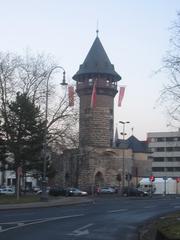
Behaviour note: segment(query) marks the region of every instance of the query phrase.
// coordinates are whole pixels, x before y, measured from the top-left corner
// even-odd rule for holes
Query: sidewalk
[[[62,206],[71,205],[75,204],[88,203],[92,202],[92,199],[83,197],[59,197],[55,199],[50,199],[46,202],[40,202],[42,201],[29,203],[11,204],[0,204],[0,210],[17,209],[35,208],[50,207]]]

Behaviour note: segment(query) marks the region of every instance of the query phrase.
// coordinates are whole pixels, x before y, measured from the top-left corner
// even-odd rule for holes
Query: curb
[[[73,198],[69,199],[65,198],[57,200],[53,200],[45,202],[36,202],[30,203],[12,204],[1,204],[0,207],[0,211],[3,210],[23,209],[40,208],[54,207],[61,206],[73,205],[77,204],[88,203],[94,202],[90,199],[82,199],[75,197],[75,198],[71,199]]]

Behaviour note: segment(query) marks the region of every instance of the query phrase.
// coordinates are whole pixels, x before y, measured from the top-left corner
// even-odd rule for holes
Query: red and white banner
[[[125,91],[125,86],[120,86],[119,93],[118,104],[119,108],[121,106],[124,95]]]
[[[71,84],[71,86],[68,86],[68,96],[69,102],[69,106],[74,106],[74,88]]]
[[[93,108],[97,107],[96,106],[96,82],[95,80],[93,87],[93,89],[91,97],[91,103],[90,107]]]

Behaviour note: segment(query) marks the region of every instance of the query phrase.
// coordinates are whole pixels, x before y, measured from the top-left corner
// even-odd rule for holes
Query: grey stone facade
[[[62,159],[58,163],[57,168],[59,169],[59,173],[56,178],[56,183],[62,187],[73,186],[79,187],[82,189],[90,191],[93,187],[97,186],[115,186],[117,187],[122,186],[122,180],[120,183],[116,177],[120,174],[122,177],[123,163],[123,149],[111,148],[101,148],[85,147],[87,148],[80,149],[68,150],[62,155]],[[125,173],[125,177],[127,173],[132,174],[132,178],[129,183],[125,178],[125,186],[129,185],[128,184],[136,186],[138,182],[141,177],[150,176],[151,172],[151,161],[147,159],[147,153],[133,153],[131,149],[125,149],[124,151]],[[134,170],[137,169],[137,172]]]

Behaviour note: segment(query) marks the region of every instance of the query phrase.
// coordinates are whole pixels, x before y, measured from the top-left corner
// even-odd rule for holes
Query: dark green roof
[[[148,148],[147,150],[147,142],[138,140],[135,136],[131,135],[133,136],[130,136],[127,140],[128,144],[128,148],[132,149],[134,153],[135,152],[147,152]]]
[[[115,81],[119,81],[121,78],[119,74],[114,70],[114,65],[112,64],[111,63],[104,49],[98,36],[97,36],[84,61],[82,65],[81,63],[79,70],[78,71],[73,77],[74,80],[78,80],[80,76],[90,74],[107,74],[111,76]]]
[[[141,141],[139,140],[134,136],[133,135],[131,136],[126,140],[118,139],[116,142],[116,146],[119,148],[124,147],[128,149],[132,149],[132,151],[138,153],[136,152],[141,153],[146,153],[148,150],[148,145],[146,141]]]

